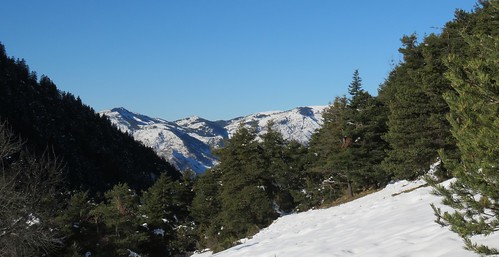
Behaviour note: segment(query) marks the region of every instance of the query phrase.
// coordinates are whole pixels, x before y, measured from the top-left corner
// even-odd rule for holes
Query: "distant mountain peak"
[[[295,140],[303,144],[307,144],[313,132],[322,125],[322,113],[326,106],[305,106],[286,111],[277,111],[261,112],[228,120],[210,121],[195,115],[172,122],[157,118],[152,118],[142,114],[132,112],[123,107],[119,107],[100,112],[101,115],[107,116],[116,127],[122,131],[130,134],[138,141],[154,149],[158,155],[166,159],[182,171],[189,169],[201,174],[207,169],[214,166],[217,162],[216,157],[212,155],[211,149],[221,147],[224,141],[230,137],[241,125],[256,127],[258,135],[265,133],[268,122],[273,121],[273,128],[282,133],[284,138],[288,140]]]
[[[188,119],[194,121],[202,119],[202,118],[196,115],[194,115],[189,117],[188,118]]]
[[[114,107],[116,108],[111,109],[111,111],[116,112],[129,112],[126,108],[122,107]]]

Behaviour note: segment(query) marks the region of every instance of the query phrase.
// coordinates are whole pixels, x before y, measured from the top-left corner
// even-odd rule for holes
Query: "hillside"
[[[307,211],[303,213],[288,215],[280,218],[267,228],[261,231],[250,239],[244,239],[241,244],[219,253],[215,254],[208,252],[193,255],[193,257],[236,257],[269,257],[340,256],[385,257],[393,256],[420,257],[434,256],[461,257],[478,256],[472,252],[463,249],[463,242],[458,235],[433,222],[435,217],[429,203],[439,203],[440,199],[430,193],[431,187],[424,186],[424,182],[420,180],[415,182],[401,181],[389,185],[380,191],[348,203],[332,208]],[[499,233],[487,239],[488,244],[498,246]]]
[[[227,120],[211,121],[195,116],[171,122],[160,118],[152,118],[148,116],[130,111],[122,107],[100,112],[101,115],[107,116],[116,127],[122,131],[133,136],[136,140],[153,149],[159,156],[163,157],[182,171],[189,169],[202,174],[206,169],[214,166],[217,162],[216,157],[211,153],[211,149],[221,147],[225,141],[242,125],[249,127],[254,127],[259,135],[266,133],[266,126],[271,120],[274,124],[273,128],[281,133],[286,140],[294,140],[307,145],[313,132],[322,125],[322,113],[326,106],[314,106],[312,107],[300,107],[286,111],[263,112]]]
[[[39,80],[35,72],[31,71],[25,61],[8,57],[3,46],[0,43],[0,122],[7,122],[14,132],[22,138],[32,153],[39,154],[45,152],[52,153],[65,163],[64,179],[70,189],[88,189],[94,192],[104,192],[119,182],[128,183],[133,189],[144,189],[150,186],[161,172],[165,172],[175,179],[180,178],[180,173],[171,165],[159,157],[150,149],[138,143],[129,135],[122,133],[111,124],[108,119],[99,115],[90,107],[84,104],[81,100],[70,93],[60,91],[54,83],[47,77],[42,75]]]

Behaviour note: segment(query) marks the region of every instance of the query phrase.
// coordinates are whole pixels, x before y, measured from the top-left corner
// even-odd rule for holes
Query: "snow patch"
[[[138,253],[131,251],[133,250],[128,249],[127,250],[129,253],[129,255],[127,256],[132,257],[141,257]]]
[[[29,227],[40,223],[40,219],[36,217],[35,217],[31,212],[28,216],[26,223]]]
[[[164,237],[165,233],[165,230],[161,229],[154,229],[153,232],[155,235],[159,235]]]

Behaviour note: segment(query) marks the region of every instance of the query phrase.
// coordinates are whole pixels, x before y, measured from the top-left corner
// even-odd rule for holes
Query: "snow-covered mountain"
[[[241,240],[241,244],[216,254],[209,252],[195,254],[191,257],[274,257],[324,257],[328,256],[357,257],[397,257],[401,256],[416,257],[436,256],[441,257],[469,257],[478,255],[463,248],[464,244],[461,238],[446,227],[442,227],[434,222],[435,216],[429,203],[434,203],[443,209],[449,209],[440,204],[441,198],[431,194],[431,187],[427,186],[423,180],[413,182],[401,181],[388,185],[385,189],[348,203],[326,209],[312,210],[301,213],[283,216],[251,238]],[[499,232],[486,238],[477,236],[472,240],[494,247],[499,247]]]
[[[217,159],[211,154],[211,149],[222,146],[225,139],[229,138],[241,125],[256,128],[258,135],[265,133],[268,122],[273,121],[273,128],[281,132],[284,138],[290,140],[294,140],[307,145],[313,132],[322,125],[322,113],[327,106],[312,106],[310,107],[300,107],[286,111],[262,112],[229,120],[211,121],[195,116],[175,121],[169,121],[158,118],[154,118],[141,114],[132,112],[122,107],[100,112],[101,115],[107,116],[116,127],[122,131],[130,134],[138,141],[154,149],[157,154],[165,158],[182,171],[190,169],[200,174],[217,163]]]

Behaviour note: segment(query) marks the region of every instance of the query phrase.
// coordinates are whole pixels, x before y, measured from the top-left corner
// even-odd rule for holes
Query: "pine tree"
[[[344,187],[352,182],[343,175],[345,170],[340,170],[339,166],[346,167],[347,163],[343,161],[342,156],[345,153],[341,147],[348,144],[348,139],[345,135],[346,114],[348,106],[348,98],[344,97],[336,97],[333,103],[327,108],[323,114],[323,125],[312,137],[309,145],[307,175],[307,190],[311,206],[317,205],[327,200],[335,199],[343,194]]]
[[[217,151],[220,163],[218,167],[221,173],[221,190],[220,195],[221,207],[221,211],[218,217],[223,227],[219,228],[220,237],[222,246],[230,246],[238,239],[254,233],[263,227],[268,225],[276,218],[276,214],[273,208],[270,191],[268,191],[270,183],[270,174],[265,172],[263,155],[262,150],[257,141],[255,133],[246,128],[241,127],[232,137],[225,146]]]
[[[404,56],[404,62],[398,65],[390,74],[389,78],[382,87],[379,96],[390,109],[388,124],[389,130],[385,138],[392,148],[383,164],[384,169],[394,174],[399,179],[412,179],[424,173],[432,162],[437,161],[439,151],[444,151],[448,158],[458,159],[459,155],[454,138],[450,132],[451,124],[444,118],[449,112],[449,108],[442,95],[455,92],[448,78],[444,75],[449,68],[443,63],[449,54],[463,54],[467,47],[461,32],[479,30],[485,31],[496,29],[492,22],[484,22],[477,19],[477,15],[471,15],[463,11],[457,10],[455,20],[447,23],[441,34],[430,34],[418,45],[416,35],[402,37],[403,47],[399,50]],[[443,163],[440,167],[438,176],[442,178],[451,176]]]
[[[356,69],[353,74],[353,78],[351,83],[349,86],[348,91],[351,96],[358,95],[359,93],[363,92],[362,85],[362,80],[359,73],[358,69]]]
[[[292,140],[287,145],[284,150],[284,155],[287,171],[280,179],[280,183],[285,186],[285,191],[288,191],[292,198],[292,202],[294,206],[293,211],[303,211],[309,209],[304,206],[308,205],[308,201],[304,192],[306,192],[306,156],[308,156],[308,148],[296,141]]]
[[[389,175],[384,173],[379,167],[380,163],[385,157],[385,152],[388,147],[387,143],[382,139],[382,135],[387,132],[386,123],[387,114],[386,109],[377,98],[371,96],[368,92],[363,90],[358,70],[354,71],[354,79],[350,86],[355,85],[356,90],[349,90],[350,96],[345,114],[345,119],[343,124],[345,143],[342,145],[343,153],[340,160],[344,167],[339,167],[351,183],[352,190],[364,190],[371,187],[378,187],[384,185],[389,179]],[[352,195],[352,191],[348,192]]]
[[[103,230],[106,243],[99,247],[100,254],[106,254],[118,256],[128,256],[129,249],[137,253],[141,243],[147,240],[147,234],[140,229],[140,222],[138,209],[139,203],[139,196],[125,184],[118,184],[104,194],[108,202],[98,205],[91,213],[97,222],[104,224]]]
[[[262,148],[265,162],[264,164],[265,172],[269,174],[271,183],[268,184],[268,189],[274,202],[281,211],[289,212],[294,208],[296,204],[291,194],[293,187],[293,180],[299,180],[299,174],[292,171],[291,170],[293,160],[292,160],[286,156],[286,150],[288,143],[283,138],[281,133],[273,129],[273,122],[269,122],[267,125],[266,133],[260,137],[262,141],[260,144]]]
[[[446,63],[449,69],[446,74],[456,92],[446,94],[445,98],[451,111],[448,117],[449,121],[452,126],[452,133],[456,139],[461,155],[461,161],[443,158],[456,179],[447,189],[442,186],[434,185],[437,193],[443,196],[443,203],[451,207],[456,211],[450,212],[444,212],[433,206],[440,224],[447,225],[464,239],[466,248],[481,254],[499,254],[499,250],[473,242],[471,238],[476,235],[486,235],[499,231],[499,124],[499,82],[497,74],[499,67],[499,32],[496,28],[489,31],[479,31],[463,36],[469,47],[468,53],[460,55],[450,55]],[[495,1],[483,2],[483,9],[475,11],[482,13],[482,18],[491,23],[497,22],[497,18],[499,14],[499,2]]]
[[[221,187],[221,173],[217,166],[215,166],[198,177],[195,182],[193,187],[195,195],[191,207],[191,214],[195,221],[197,226],[197,232],[199,240],[198,244],[198,248],[204,249],[207,248],[214,249],[217,244],[217,234],[221,225],[218,221],[218,215],[221,211],[221,201],[220,197]]]
[[[157,181],[149,189],[143,193],[142,198],[143,203],[140,209],[141,217],[143,217],[143,221],[147,228],[148,240],[145,244],[149,254],[156,256],[162,255],[163,256],[170,254],[170,244],[174,237],[174,231],[173,229],[176,225],[175,214],[173,203],[173,183],[171,179],[164,174],[161,174]]]
[[[174,253],[180,254],[192,251],[196,248],[196,229],[191,212],[191,208],[194,196],[193,187],[193,181],[189,174],[184,174],[183,180],[173,181],[173,188],[172,192],[173,200],[172,204],[174,208],[174,220],[177,222],[173,228],[175,232],[174,240],[170,243],[173,254]]]
[[[318,172],[323,174],[320,190],[328,193],[330,198],[334,199],[345,193],[352,197],[355,192],[384,185],[389,179],[389,175],[385,174],[379,166],[385,155],[388,145],[381,137],[386,131],[386,118],[387,112],[382,103],[363,89],[359,72],[355,70],[353,76],[353,80],[349,86],[350,98],[336,98],[334,102],[323,114],[324,123],[322,128],[312,137],[310,144],[310,158],[314,164],[310,167],[309,172]]]
[[[186,195],[190,192],[190,188],[185,190],[182,183],[177,181],[172,181],[170,177],[163,173],[153,185],[146,191],[142,195],[142,204],[139,210],[143,219],[141,223],[146,224],[147,232],[149,239],[144,243],[143,252],[153,256],[163,256],[187,252],[190,248],[192,243],[185,230],[190,231],[191,227],[188,226],[189,214],[187,207],[191,202]]]
[[[63,249],[68,251],[67,255],[83,255],[83,249],[87,249],[87,251],[93,250],[98,242],[97,238],[99,238],[95,225],[92,223],[91,214],[90,214],[94,207],[92,201],[89,199],[88,192],[76,192],[67,200],[67,204],[60,215],[57,218],[58,222],[65,237],[65,245],[70,246],[69,249]]]
[[[433,109],[432,105],[423,89],[420,74],[424,66],[424,58],[420,46],[417,45],[417,37],[414,35],[402,37],[403,47],[399,50],[404,56],[404,62],[398,66],[391,72],[380,93],[389,109],[388,122],[388,131],[383,138],[390,144],[390,149],[382,165],[384,170],[394,175],[399,179],[414,179],[424,173],[430,165],[436,161],[438,156],[438,148],[432,147],[435,133],[427,128],[427,123],[432,115]]]
[[[310,165],[308,170],[321,173],[325,172],[324,168],[330,156],[339,151],[338,145],[343,144],[344,134],[344,127],[342,126],[345,122],[345,114],[348,102],[347,98],[343,96],[344,97],[336,97],[333,102],[324,112],[322,116],[323,118],[323,125],[317,132],[313,134],[309,144]]]

